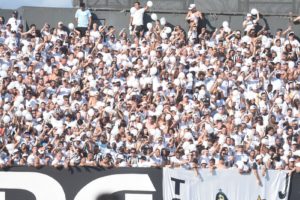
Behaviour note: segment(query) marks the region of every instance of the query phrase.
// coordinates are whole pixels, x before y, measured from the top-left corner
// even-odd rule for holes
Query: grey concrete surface
[[[66,25],[71,22],[76,24],[74,17],[76,9],[74,8],[53,8],[31,7],[22,7],[18,9],[20,17],[22,17],[24,25],[36,24],[38,28],[42,28],[45,22],[49,23],[52,27],[57,25],[58,22],[61,21]],[[115,26],[117,30],[121,30],[123,28],[128,28],[129,18],[130,14],[128,10],[120,10],[114,9],[110,10],[104,9],[102,10],[92,11],[94,20],[97,21],[102,20],[106,20],[109,25]],[[206,19],[211,25],[211,27],[220,27],[225,20],[229,22],[231,28],[236,29],[242,30],[242,22],[245,16],[238,14],[232,15],[222,14],[224,15],[209,13],[205,13]],[[271,30],[269,31],[274,32],[278,28],[286,28],[288,25],[288,16],[266,16],[262,18],[266,19],[261,21],[262,26],[266,21]],[[184,13],[166,12],[157,12],[158,18],[165,17],[167,21],[171,25],[179,25],[186,29],[187,29],[187,25],[184,19],[185,15]],[[0,15],[4,15],[6,19],[12,14],[12,10],[0,10]],[[145,23],[150,22],[151,20],[151,12],[145,15]],[[300,34],[300,25],[294,25],[293,28],[296,33]]]

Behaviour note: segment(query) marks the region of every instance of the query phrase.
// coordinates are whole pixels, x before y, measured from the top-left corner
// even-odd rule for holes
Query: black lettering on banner
[[[172,181],[176,182],[175,183],[175,193],[176,195],[180,195],[180,184],[183,183],[184,185],[185,181],[186,180],[182,180],[178,179],[172,177],[171,180]],[[172,199],[175,200],[177,199]]]
[[[91,195],[89,199],[94,200],[126,200],[126,194],[132,194],[146,196],[150,199],[155,200],[163,200],[162,185],[162,169],[123,168],[107,169],[92,167],[77,167],[66,169],[62,169],[58,170],[53,167],[44,167],[39,169],[28,167],[13,167],[5,170],[0,169],[0,180],[12,179],[17,183],[22,181],[26,184],[17,184],[14,186],[5,181],[0,181],[0,200],[4,195],[6,200],[83,200],[87,199],[85,194],[88,193]],[[105,183],[110,183],[116,186],[116,188],[111,187],[110,193],[106,193],[103,186],[110,187],[107,185],[102,185],[98,188],[93,185],[100,183]],[[127,182],[118,181],[125,177],[129,180],[135,180],[139,179],[144,180],[142,185],[135,181]],[[135,187],[138,183],[140,187]],[[39,186],[43,184],[43,188]],[[125,184],[127,185],[122,189]]]
[[[284,199],[285,198],[287,194],[287,190],[289,181],[289,174],[288,173],[286,174],[285,187],[284,192],[281,192],[283,191],[278,192],[278,195],[280,199]]]

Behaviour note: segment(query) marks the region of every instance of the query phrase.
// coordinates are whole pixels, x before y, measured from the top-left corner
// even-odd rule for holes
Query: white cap
[[[251,105],[250,108],[251,109],[256,109],[256,106],[255,105]]]
[[[190,4],[189,6],[189,10],[191,10],[197,7],[196,6],[195,4]]]
[[[44,154],[44,150],[40,149],[38,150],[39,154]]]
[[[124,155],[120,154],[118,154],[117,157],[117,159],[124,159]]]
[[[289,161],[290,162],[294,162],[296,160],[294,158],[290,158]]]
[[[109,123],[108,122],[105,126],[105,128],[112,128],[112,125]]]
[[[256,158],[256,160],[259,160],[263,158],[262,155],[257,155]]]
[[[130,120],[131,121],[135,121],[136,120],[136,116],[135,115],[131,115]]]

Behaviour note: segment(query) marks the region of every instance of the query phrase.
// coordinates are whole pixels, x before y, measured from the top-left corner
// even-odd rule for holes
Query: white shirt
[[[273,90],[280,90],[282,86],[282,82],[281,79],[274,78],[271,82],[273,86]]]
[[[59,160],[55,158],[52,162],[51,165],[54,165],[52,166],[57,165],[64,165],[64,158],[63,158],[60,160]]]
[[[131,16],[133,18],[132,25],[139,26],[143,25],[143,17],[145,10],[146,9],[142,8],[140,9],[135,11]]]
[[[18,42],[18,41],[16,37],[15,38],[11,36],[11,37],[6,38],[4,43],[11,49],[15,48],[16,46],[17,48]]]
[[[34,164],[34,160],[36,156],[32,154],[30,154],[27,159],[27,163],[30,167],[31,166]]]
[[[13,17],[9,18],[9,19],[7,23],[8,24],[12,25],[11,26],[11,30],[13,31],[17,31],[20,24],[21,24],[21,20],[17,19],[16,19]]]

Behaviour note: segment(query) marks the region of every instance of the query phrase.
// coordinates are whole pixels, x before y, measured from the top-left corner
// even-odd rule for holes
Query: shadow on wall
[[[121,200],[116,196],[118,195],[112,194],[104,194],[96,198],[96,200]]]

